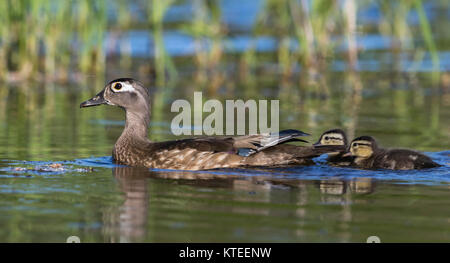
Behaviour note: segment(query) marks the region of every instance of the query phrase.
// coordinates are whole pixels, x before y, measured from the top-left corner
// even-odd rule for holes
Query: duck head
[[[91,99],[85,101],[80,104],[80,108],[87,107],[96,106],[104,104],[117,106],[123,108],[127,111],[136,112],[144,111],[149,112],[149,102],[150,104],[149,94],[148,90],[141,84],[137,81],[131,78],[121,78],[112,81],[107,84],[104,89]]]
[[[333,129],[325,132],[321,135],[319,139],[314,145],[315,146],[328,145],[338,145],[347,146],[347,139],[346,135],[344,131],[340,129]]]
[[[314,144],[313,143],[314,148],[333,147],[337,150],[334,152],[329,152],[328,155],[336,155],[341,154],[341,153],[346,151],[347,145],[347,139],[346,135],[344,131],[340,129],[333,129],[325,132],[321,135],[318,141]]]
[[[147,132],[150,122],[150,98],[148,90],[141,84],[135,80],[130,78],[121,78],[109,82],[102,91],[92,98],[81,103],[79,108],[95,106],[104,104],[117,106],[125,110],[126,114],[126,122],[125,127],[120,138],[127,138],[131,137],[136,138],[147,139]],[[121,140],[119,139],[116,144]]]
[[[371,157],[378,148],[377,144],[374,138],[370,136],[363,136],[356,138],[352,141],[350,145],[349,150],[344,156],[353,156],[360,159],[367,159]]]

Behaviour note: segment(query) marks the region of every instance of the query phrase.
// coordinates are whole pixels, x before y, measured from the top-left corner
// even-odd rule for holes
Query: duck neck
[[[148,140],[148,137],[147,137],[150,120],[150,115],[148,112],[142,113],[144,112],[135,112],[127,110],[126,113],[126,122],[125,127],[120,138],[121,139],[127,138],[130,139],[141,139]]]
[[[356,157],[355,159],[354,157],[354,162],[359,165],[363,165],[367,163],[370,159],[368,158],[360,157]]]
[[[375,155],[373,153],[372,155],[365,157],[356,157],[354,158],[354,162],[359,165],[364,166],[370,167],[373,163],[375,159]]]

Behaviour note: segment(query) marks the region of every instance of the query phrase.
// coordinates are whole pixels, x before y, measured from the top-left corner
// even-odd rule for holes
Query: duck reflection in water
[[[327,204],[342,204],[344,205],[353,202],[359,203],[360,202],[365,202],[364,200],[354,198],[351,196],[355,194],[359,195],[370,194],[375,191],[376,184],[372,178],[361,177],[359,178],[354,178],[350,180],[341,179],[337,178],[333,178],[325,180],[320,180],[316,182],[316,185],[319,189],[321,193],[321,202]]]
[[[125,194],[123,204],[117,209],[113,209],[107,216],[105,231],[109,233],[113,233],[109,242],[134,242],[143,240],[146,237],[149,200],[148,181],[148,169],[143,168],[123,167],[115,167],[112,171],[120,189]],[[119,237],[116,239],[117,233]]]
[[[115,167],[112,171],[119,188],[124,194],[124,202],[118,207],[112,208],[104,215],[104,231],[110,238],[109,242],[135,242],[150,241],[157,235],[161,235],[160,231],[154,227],[154,218],[165,216],[179,216],[179,214],[167,215],[166,207],[160,201],[171,195],[175,195],[174,205],[171,209],[179,209],[186,204],[181,200],[187,197],[210,199],[210,191],[214,189],[231,189],[233,194],[226,193],[224,197],[215,195],[216,199],[227,198],[229,202],[242,203],[294,203],[298,206],[293,210],[282,211],[270,206],[239,206],[227,205],[219,209],[225,209],[232,214],[246,214],[290,217],[294,217],[301,221],[307,217],[308,212],[304,205],[320,200],[324,203],[339,203],[344,205],[341,221],[346,222],[351,218],[351,210],[349,206],[352,197],[348,193],[367,194],[372,193],[375,186],[370,178],[359,178],[348,181],[335,179],[319,180],[302,180],[267,174],[254,176],[245,176],[243,171],[233,173],[219,170],[206,172],[176,171],[153,171],[147,168],[127,167]],[[201,202],[195,205],[195,209],[214,211],[218,207],[213,207],[207,202]],[[190,220],[199,223],[206,221],[189,212]],[[188,190],[179,188],[180,184],[194,187],[196,191],[192,192]],[[172,218],[171,221],[184,225],[183,218]],[[296,235],[304,235],[299,223],[300,228],[296,230]],[[190,207],[185,207],[181,209],[189,211]],[[266,172],[271,171],[262,169],[258,172]],[[158,179],[163,179],[163,183],[159,184]],[[319,191],[314,191],[316,185]],[[168,184],[168,180],[174,182]],[[337,200],[331,198],[342,198]]]
[[[351,180],[329,179],[325,180],[321,180],[317,182],[319,188],[321,193],[325,194],[334,195],[342,195],[347,193],[364,194],[369,194],[373,192],[375,188],[375,184],[371,178],[362,177],[360,178],[354,178]]]
[[[150,191],[151,187],[149,184],[149,179],[169,179],[176,180],[178,184],[194,184],[197,186],[212,187],[216,186],[232,188],[233,182],[233,176],[216,174],[183,172],[156,172],[144,167],[125,167],[116,167],[112,169],[113,175],[117,182],[120,189],[124,194],[124,202],[118,209],[112,208],[105,214],[104,221],[104,232],[108,233],[111,237],[110,242],[137,242],[145,240],[147,235],[149,219]]]

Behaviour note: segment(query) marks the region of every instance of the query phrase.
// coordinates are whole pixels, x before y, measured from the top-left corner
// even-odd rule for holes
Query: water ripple
[[[291,166],[271,168],[266,167],[252,168],[217,169],[205,171],[186,171],[162,169],[148,169],[162,175],[166,174],[171,179],[175,172],[179,179],[195,177],[196,174],[208,174],[212,176],[229,177],[244,177],[259,176],[275,178],[302,180],[325,180],[329,179],[352,180],[356,178],[368,178],[402,184],[429,184],[433,185],[450,183],[450,151],[426,153],[443,166],[438,168],[419,170],[396,170],[396,171],[380,169],[374,170],[366,170],[348,167],[334,167],[326,164],[326,155],[322,156],[315,159],[317,165],[307,166]],[[101,157],[93,157],[59,162],[45,161],[8,161],[7,166],[0,169],[3,174],[0,178],[40,176],[48,176],[69,173],[78,173],[95,172],[94,168],[107,168],[126,167],[124,166],[115,164],[111,156],[105,156]]]

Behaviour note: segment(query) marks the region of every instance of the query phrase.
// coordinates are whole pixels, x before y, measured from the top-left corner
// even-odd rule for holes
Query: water
[[[287,169],[247,170],[240,169],[205,172],[151,171],[147,169],[114,166],[109,156],[95,159],[82,159],[64,163],[65,172],[52,172],[16,171],[2,168],[0,193],[2,197],[0,202],[2,227],[0,232],[3,242],[63,242],[69,235],[78,235],[83,242],[131,242],[136,241],[159,242],[364,242],[368,236],[377,235],[385,242],[449,242],[449,227],[448,201],[450,180],[447,168],[440,168],[433,172],[411,172],[361,171],[344,168],[332,168],[322,165],[315,167],[295,167]],[[26,164],[33,167],[46,164],[38,162]],[[87,166],[94,170],[79,171]],[[449,160],[448,153],[442,160]]]
[[[370,34],[357,36],[361,51],[356,73],[348,72],[344,53],[338,53],[328,69],[314,78],[323,89],[311,88],[307,80],[303,81],[304,68],[294,67],[291,79],[282,75],[276,62],[276,39],[266,35],[252,37],[251,26],[261,6],[261,1],[246,1],[246,6],[234,5],[232,1],[223,1],[223,15],[231,33],[223,40],[226,60],[220,67],[221,75],[195,71],[192,61],[184,56],[194,54],[193,38],[172,28],[165,32],[166,49],[177,64],[179,79],[163,88],[154,86],[147,73],[139,71],[148,66],[148,58],[152,58],[152,35],[132,28],[120,37],[130,42],[130,49],[125,51],[111,45],[111,36],[107,33],[104,46],[109,52],[104,76],[84,76],[85,81],[65,84],[35,81],[22,84],[0,84],[0,242],[64,242],[68,236],[78,235],[82,242],[364,242],[370,236],[376,235],[384,242],[450,242],[450,105],[448,35],[435,34],[440,61],[436,68],[428,51],[414,52],[407,49],[397,53],[389,49],[397,40],[393,37]],[[110,156],[113,145],[123,129],[124,115],[122,109],[106,106],[79,110],[79,103],[91,97],[109,80],[124,76],[136,77],[151,88],[154,102],[150,138],[156,141],[178,139],[170,131],[170,121],[176,114],[170,112],[170,104],[177,99],[193,100],[193,91],[204,91],[203,99],[280,99],[280,127],[299,129],[312,134],[308,140],[314,143],[323,131],[338,127],[345,128],[352,137],[366,134],[375,136],[382,146],[408,148],[423,151],[443,167],[417,171],[365,170],[327,166],[324,156],[315,159],[316,165],[258,169],[223,169],[195,172],[145,169],[114,165]],[[266,59],[254,71],[242,78],[236,55],[246,51],[251,39],[256,39],[256,54]],[[371,7],[360,12],[357,20],[367,26],[379,26],[380,11]],[[188,19],[185,6],[173,6],[165,19],[171,23],[181,23]],[[425,10],[433,25],[449,23],[439,19],[444,11],[434,10],[433,5],[425,4]],[[419,27],[416,14],[408,15],[408,23]],[[437,70],[442,71],[437,82],[431,75]],[[208,84],[218,80],[218,89],[210,89]],[[340,41],[337,50],[345,51],[346,43]],[[353,89],[359,86],[362,92],[355,95]],[[125,59],[132,59],[131,67]],[[138,19],[147,19],[138,13]],[[125,58],[116,59],[120,53]],[[422,40],[410,39],[410,43]],[[293,48],[299,43],[291,42]]]
[[[197,172],[156,170],[117,166],[111,162],[110,152],[123,127],[123,111],[107,106],[79,110],[78,104],[92,94],[72,86],[63,88],[58,87],[44,96],[38,92],[27,93],[16,87],[8,87],[8,100],[4,101],[0,141],[2,149],[0,153],[0,239],[4,242],[64,242],[67,237],[73,235],[79,236],[82,242],[347,242],[364,242],[368,236],[377,235],[384,242],[448,242],[450,238],[450,195],[449,106],[435,95],[425,93],[420,104],[406,103],[407,99],[415,96],[417,91],[409,89],[391,89],[379,92],[368,89],[357,115],[358,121],[356,135],[367,133],[374,135],[382,145],[413,148],[424,151],[444,167],[420,171],[369,171],[350,168],[339,168],[326,165],[324,156],[317,158],[315,166],[262,169],[238,169]],[[323,130],[338,126],[341,118],[345,117],[345,109],[339,114],[340,105],[331,104],[325,107],[307,108],[300,114],[290,111],[282,111],[281,122],[284,128],[297,128],[314,134],[309,140],[313,143]],[[151,126],[150,137],[156,140],[173,139],[168,121],[155,122]],[[438,123],[435,130],[430,128],[430,103],[435,99],[440,102]],[[376,107],[371,105],[398,103],[405,108],[392,112],[391,107]],[[163,110],[163,120],[170,120],[172,113]],[[273,88],[267,83],[268,94]],[[308,103],[321,100],[312,98]]]

